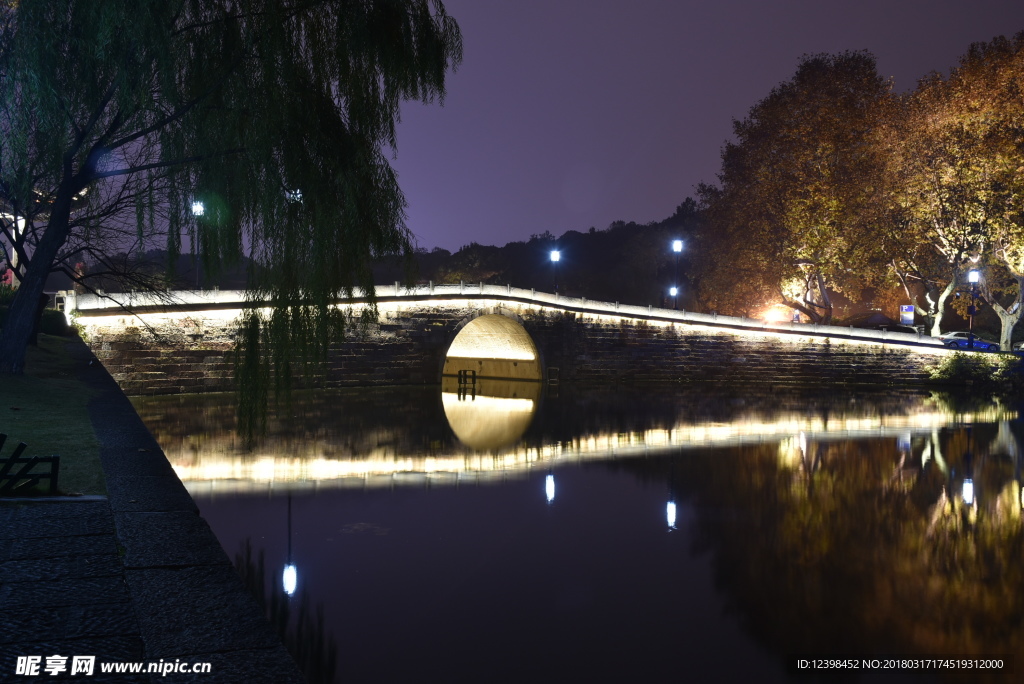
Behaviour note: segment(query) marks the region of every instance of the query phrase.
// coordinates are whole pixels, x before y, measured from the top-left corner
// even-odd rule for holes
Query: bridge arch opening
[[[530,335],[522,325],[512,317],[501,313],[485,313],[470,320],[460,329],[447,350],[442,375],[448,377],[536,381],[542,380],[541,366],[538,351]]]

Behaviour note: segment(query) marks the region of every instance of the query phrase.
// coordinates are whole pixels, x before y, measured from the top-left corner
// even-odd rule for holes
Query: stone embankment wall
[[[483,286],[475,297],[453,292],[447,301],[435,295],[421,300],[380,296],[378,321],[363,328],[353,325],[346,340],[331,351],[327,369],[326,386],[434,384],[439,382],[448,347],[460,329],[477,316],[497,313],[511,317],[523,326],[536,344],[544,380],[585,384],[687,382],[783,384],[912,385],[928,383],[929,369],[950,352],[930,340],[907,335],[793,324],[768,325],[758,321],[670,311],[561,299],[556,306],[540,299],[554,296],[510,290],[507,298],[488,297],[490,286]],[[231,352],[238,309],[221,303],[199,302],[192,307],[136,306],[134,316],[108,309],[81,309],[79,320],[96,355],[128,394],[166,394],[233,390]]]
[[[234,389],[234,375],[231,355],[234,345],[234,326],[228,321],[213,323],[194,316],[186,316],[143,326],[140,321],[125,317],[86,327],[86,343],[127,395],[148,395],[224,391]]]
[[[736,384],[804,385],[825,384],[862,385],[920,385],[930,382],[929,369],[938,363],[945,350],[917,349],[905,346],[859,343],[825,337],[781,338],[777,335],[752,333],[737,335],[722,331],[696,330],[689,326],[652,324],[644,321],[631,321],[612,325],[583,320],[575,322],[573,329],[577,351],[571,358],[572,365],[562,373],[579,382],[602,383],[619,381],[638,382],[710,382]]]

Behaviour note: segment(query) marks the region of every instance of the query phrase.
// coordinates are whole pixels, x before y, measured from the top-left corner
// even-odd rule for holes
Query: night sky
[[[408,201],[408,222],[419,247],[455,250],[471,242],[500,245],[548,230],[557,236],[569,230],[604,229],[614,220],[645,222],[668,218],[699,182],[714,182],[722,143],[730,136],[732,119],[741,118],[777,84],[793,76],[801,54],[867,49],[877,57],[880,74],[893,78],[897,91],[912,89],[920,77],[932,71],[947,72],[972,43],[1024,30],[1024,0],[863,0],[855,2],[783,0],[443,0],[462,28],[465,46],[464,63],[450,78],[445,106],[405,104],[394,165]]]

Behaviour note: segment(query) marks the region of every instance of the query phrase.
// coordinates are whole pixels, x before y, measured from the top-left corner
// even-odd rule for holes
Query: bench
[[[20,442],[9,457],[0,457],[0,496],[9,496],[24,492],[30,488],[40,485],[42,480],[49,480],[49,494],[57,494],[57,487],[60,456],[40,457],[24,457],[23,454],[28,445]],[[0,433],[0,452],[8,438],[6,434]],[[40,471],[32,472],[39,465],[50,467]]]

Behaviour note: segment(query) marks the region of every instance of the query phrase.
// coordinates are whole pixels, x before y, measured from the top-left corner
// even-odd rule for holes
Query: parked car
[[[939,338],[946,347],[961,349],[969,349],[969,341],[970,333],[965,331],[955,331],[941,334]],[[973,337],[973,349],[976,351],[1000,351],[1000,344],[981,338],[976,333]]]
[[[842,321],[836,323],[836,325],[864,329],[898,332],[918,335],[918,329],[912,326],[900,324],[899,322],[877,311],[872,311],[854,315]]]

